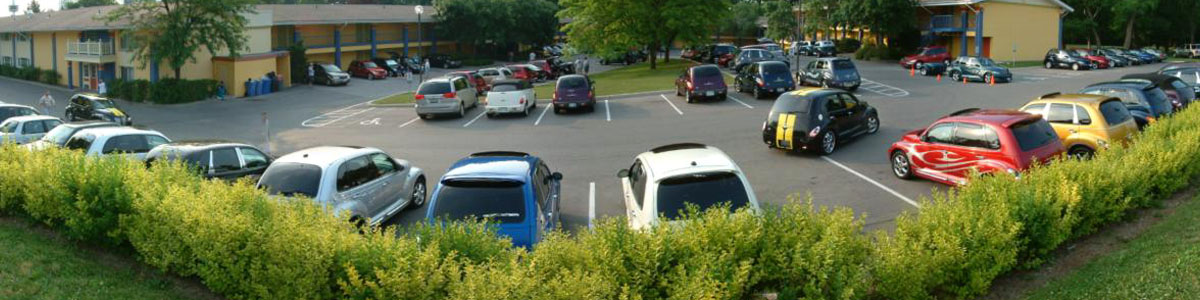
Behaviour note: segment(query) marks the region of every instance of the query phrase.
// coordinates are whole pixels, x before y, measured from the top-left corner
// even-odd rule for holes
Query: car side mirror
[[[1079,124],[1082,125],[1088,125],[1092,124],[1092,121],[1089,119],[1085,119],[1083,120],[1079,120]]]
[[[563,175],[559,172],[555,172],[551,174],[551,179],[555,180],[556,181],[560,181],[563,179]]]
[[[617,176],[620,178],[628,178],[630,174],[630,171],[627,169],[623,169],[619,171]]]

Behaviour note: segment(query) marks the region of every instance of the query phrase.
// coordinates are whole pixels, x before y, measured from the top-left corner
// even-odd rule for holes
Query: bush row
[[[855,59],[860,60],[872,60],[876,59],[883,60],[893,60],[901,58],[904,54],[900,49],[883,45],[879,45],[872,43],[862,45],[855,53]]]
[[[823,209],[801,201],[759,213],[690,212],[688,226],[664,226],[648,231],[631,230],[620,218],[600,221],[594,230],[584,230],[572,236],[555,232],[532,251],[511,248],[482,223],[453,221],[443,226],[420,224],[361,234],[343,218],[330,217],[324,209],[305,199],[288,200],[269,197],[245,180],[234,184],[202,180],[179,165],[158,164],[149,169],[137,162],[113,158],[85,158],[79,153],[56,150],[34,153],[9,146],[0,151],[0,213],[27,215],[76,239],[134,248],[144,262],[178,274],[198,277],[213,290],[234,299],[385,299],[744,299],[756,293],[775,292],[783,299],[901,299],[968,298],[985,292],[995,277],[1010,270],[1035,266],[1063,242],[1122,218],[1130,208],[1144,207],[1186,186],[1200,171],[1200,110],[1189,110],[1150,126],[1131,147],[1114,147],[1087,161],[1065,159],[1024,173],[1018,182],[1009,175],[986,177],[923,202],[920,213],[900,215],[893,233],[863,234],[863,221],[847,209]]]
[[[19,67],[4,65],[0,65],[0,76],[44,83],[52,85],[57,85],[60,79],[60,74],[52,70],[47,70],[31,67]]]
[[[854,53],[864,45],[860,40],[852,38],[844,38],[846,39],[835,40],[834,42],[836,49],[836,53]]]
[[[108,92],[105,96],[123,99],[135,102],[146,102],[160,104],[174,104],[201,101],[215,96],[219,83],[214,80],[192,80],[167,78],[152,82],[145,80],[114,80],[107,83]]]

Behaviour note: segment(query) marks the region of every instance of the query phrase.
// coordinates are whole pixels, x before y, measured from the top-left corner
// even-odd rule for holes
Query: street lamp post
[[[423,6],[417,5],[414,9],[418,17],[418,53],[421,53],[423,55],[423,51],[419,51],[424,48],[423,41],[423,34],[421,17],[422,17],[424,10]],[[423,74],[428,70],[422,69],[420,73],[419,81],[423,83]],[[417,63],[419,67],[424,67],[423,61],[418,61]],[[422,55],[422,60],[424,58]]]

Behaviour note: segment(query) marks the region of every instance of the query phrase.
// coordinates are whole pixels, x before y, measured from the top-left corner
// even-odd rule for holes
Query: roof
[[[303,25],[373,23],[416,23],[418,18],[413,5],[283,5],[257,5],[256,10],[261,13],[272,12],[271,20],[273,25]],[[108,6],[90,7],[0,18],[0,32],[43,32],[47,31],[119,29],[128,27],[127,22],[117,22],[110,24],[95,19],[96,16],[102,16],[116,9],[117,5]],[[438,13],[431,7],[426,7],[422,20],[433,21]]]
[[[536,164],[537,158],[532,156],[472,156],[460,160],[451,166],[442,178],[444,180],[448,179],[481,178],[495,178],[527,182],[532,173],[533,167]]]
[[[1052,93],[1040,97],[1032,102],[1042,102],[1065,103],[1070,103],[1092,105],[1099,104],[1108,100],[1115,100],[1119,101],[1119,99],[1107,96],[1088,94],[1070,94]]]
[[[971,5],[989,1],[990,0],[917,0],[918,6],[925,7],[948,6],[967,5]],[[1056,5],[1069,12],[1073,12],[1075,10],[1064,2],[1060,0],[1045,0],[1047,3]],[[1017,3],[1028,3],[1029,1],[1023,2],[1014,2]]]
[[[316,165],[325,168],[330,167],[332,164],[348,157],[355,157],[370,153],[383,153],[380,149],[344,146],[319,146],[298,151],[288,154],[278,159],[277,162],[283,162],[302,163]]]
[[[1141,73],[1139,74],[1128,74],[1121,77],[1121,79],[1138,79],[1147,80],[1151,82],[1156,84],[1161,85],[1174,81],[1182,81],[1181,79],[1176,77],[1162,74],[1154,73]]]
[[[671,149],[666,146],[657,148],[653,151],[643,153],[639,156],[643,163],[658,180],[686,173],[691,169],[701,169],[705,171],[720,170],[738,170],[736,164],[720,149],[711,146],[697,145],[700,147],[682,147],[678,149]]]
[[[1032,119],[1040,119],[1039,115],[1032,114],[1016,110],[998,109],[971,109],[959,111],[938,121],[966,121],[984,123],[1002,127],[1007,127],[1019,122]]]
[[[4,121],[4,123],[13,122],[35,121],[40,120],[60,120],[59,118],[51,116],[43,115],[31,115],[27,116],[21,116],[11,117]]]
[[[111,136],[122,135],[143,134],[164,136],[160,132],[151,130],[145,130],[132,127],[101,127],[97,128],[86,128],[75,134],[86,133],[90,133],[99,136]]]
[[[1112,81],[1097,83],[1089,85],[1084,89],[1089,88],[1101,86],[1117,86],[1135,88],[1143,90],[1153,88],[1154,84],[1149,82],[1141,81],[1123,80],[1118,81]]]

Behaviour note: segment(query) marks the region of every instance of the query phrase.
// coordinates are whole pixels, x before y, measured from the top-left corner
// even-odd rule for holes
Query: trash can
[[[271,83],[271,90],[272,92],[276,92],[280,91],[282,82],[282,79],[279,77],[274,77]]]
[[[252,83],[251,81],[247,81],[245,82],[244,83],[244,91],[245,89],[244,97],[252,97],[251,92]]]
[[[249,89],[251,98],[252,97],[257,96],[261,93],[259,91],[260,83],[256,80],[252,80],[250,83],[250,89]]]

